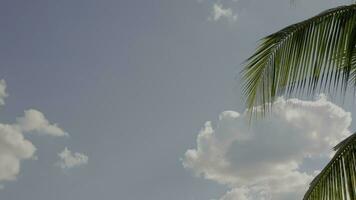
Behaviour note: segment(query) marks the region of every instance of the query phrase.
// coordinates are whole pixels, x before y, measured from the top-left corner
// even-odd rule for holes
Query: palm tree
[[[322,91],[334,94],[338,92],[344,97],[349,88],[356,89],[356,3],[331,9],[323,12],[316,16],[285,28],[264,38],[256,51],[247,61],[246,68],[242,71],[243,85],[243,93],[246,97],[247,107],[251,112],[251,116],[258,113],[256,107],[264,114],[274,107],[272,103],[278,95],[312,95]],[[353,134],[335,147],[336,153],[330,162],[311,183],[309,189],[304,196],[304,200],[329,199],[338,200],[345,199],[356,199],[356,134]]]

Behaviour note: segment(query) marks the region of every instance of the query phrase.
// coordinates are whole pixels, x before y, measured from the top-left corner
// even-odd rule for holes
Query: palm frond
[[[343,141],[335,147],[336,153],[332,159],[316,178],[311,182],[310,187],[302,200],[318,200],[322,199],[339,200],[345,199],[346,200],[352,200],[356,199],[356,133],[355,133]]]
[[[355,79],[354,86],[356,86],[356,21],[356,4],[338,7],[326,11],[316,16],[296,24],[287,27],[279,31],[264,38],[256,52],[247,60],[247,64],[245,68],[242,72],[242,77],[244,81],[242,90],[247,102],[247,106],[251,111],[254,106],[262,105],[263,111],[267,111],[272,105],[267,103],[273,101],[277,95],[282,94],[289,96],[293,94],[304,95],[304,94],[311,95],[321,91],[334,92],[341,88],[343,93],[347,90],[348,82]]]

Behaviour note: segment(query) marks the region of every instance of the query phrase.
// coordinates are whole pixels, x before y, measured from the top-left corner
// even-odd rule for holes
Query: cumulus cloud
[[[55,136],[59,137],[60,136],[68,136],[68,133],[67,133],[60,128],[59,128],[57,124],[53,124],[49,123],[47,119],[45,118],[44,114],[37,110],[33,109],[29,109],[29,110],[24,111],[24,115],[23,117],[17,118],[17,123],[19,127],[19,128],[25,132],[34,132],[39,134]]]
[[[314,101],[304,101],[296,99],[289,99],[279,98],[274,104],[273,110],[269,117],[254,124],[249,128],[248,123],[249,117],[246,112],[241,114],[234,111],[226,111],[221,114],[215,126],[211,122],[207,122],[198,135],[196,148],[186,151],[183,161],[183,166],[199,175],[222,184],[226,184],[232,190],[219,200],[242,199],[255,200],[259,199],[288,200],[300,199],[314,175],[310,172],[318,169],[302,169],[308,160],[320,159],[329,157],[331,148],[341,140],[350,134],[348,129],[351,123],[351,115],[322,96]]]
[[[233,13],[232,9],[230,8],[224,8],[221,3],[216,3],[213,5],[212,12],[212,17],[208,18],[214,21],[217,21],[223,18],[224,18],[230,21],[236,21],[237,19],[237,14]]]
[[[31,110],[26,110],[24,116],[18,118],[16,123],[12,124],[0,123],[0,182],[7,181],[11,181],[16,180],[17,176],[20,172],[21,166],[21,162],[28,159],[35,159],[36,147],[32,143],[32,142],[24,137],[25,133],[35,131],[45,134],[55,136],[62,136],[67,134],[55,124],[51,124],[44,116],[41,112],[33,109],[29,109]],[[3,105],[5,103],[4,98],[7,97],[6,88],[6,84],[4,80],[0,80],[0,105]]]
[[[15,180],[17,175],[19,174],[20,168],[20,162],[25,159],[29,159],[33,157],[36,150],[35,146],[28,140],[24,138],[23,134],[20,130],[15,127],[11,125],[5,124],[0,124],[0,181],[6,181]]]
[[[88,156],[85,155],[77,152],[73,153],[66,147],[65,148],[62,152],[61,151],[58,155],[60,159],[58,163],[57,164],[63,169],[67,169],[84,165],[88,163]]]

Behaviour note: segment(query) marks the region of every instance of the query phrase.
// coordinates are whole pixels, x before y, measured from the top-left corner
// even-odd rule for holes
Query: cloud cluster
[[[27,139],[24,136],[25,133],[33,131],[37,131],[42,134],[53,135],[56,133],[56,136],[63,136],[66,134],[57,134],[60,133],[65,133],[62,129],[55,125],[49,123],[48,121],[41,112],[33,109],[25,111],[25,116],[19,118],[18,122],[14,124],[6,124],[0,123],[0,181],[4,181],[15,180],[17,175],[19,174],[21,161],[24,160],[34,158],[36,147]],[[29,122],[37,120],[36,115],[44,117],[41,119],[48,123],[47,124],[37,123],[30,124],[28,123],[21,123],[25,121]],[[34,115],[28,115],[28,113],[37,113]]]
[[[37,110],[33,109],[25,110],[23,116],[18,118],[15,123],[11,124],[0,123],[0,182],[7,181],[11,181],[15,180],[20,171],[21,166],[21,162],[28,159],[34,159],[35,157],[36,148],[31,141],[25,138],[26,133],[34,133],[38,135],[46,135],[58,137],[68,136],[68,134],[56,124],[50,123],[46,118],[44,114]],[[5,103],[4,99],[8,96],[6,92],[6,84],[4,80],[0,80],[0,105],[4,105]],[[75,158],[79,157],[75,154]],[[86,161],[87,163],[87,157],[85,157]]]
[[[184,167],[207,179],[213,180],[230,187],[231,191],[219,200],[237,199],[242,200],[272,199],[277,200],[294,200],[300,198],[314,175],[312,172],[318,169],[303,169],[306,164],[307,160],[312,160],[330,157],[330,149],[338,142],[350,134],[348,129],[351,123],[351,114],[321,96],[317,101],[304,101],[296,99],[289,99],[279,98],[274,104],[273,110],[267,118],[254,124],[250,128],[248,124],[249,117],[246,112],[242,114],[234,111],[226,111],[221,114],[215,126],[211,122],[207,122],[197,137],[197,147],[186,151],[183,161]]]
[[[67,169],[75,167],[80,167],[78,166],[84,165],[88,163],[88,156],[85,155],[77,152],[73,153],[66,147],[65,148],[62,152],[61,151],[58,155],[60,159],[60,160],[58,163],[59,166],[63,169]]]

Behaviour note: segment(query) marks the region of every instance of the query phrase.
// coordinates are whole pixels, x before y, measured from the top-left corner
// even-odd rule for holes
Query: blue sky
[[[291,101],[283,99],[278,103],[282,110],[275,113],[276,117],[255,127],[251,135],[277,136],[272,134],[273,130],[293,130],[302,147],[309,151],[283,155],[287,159],[275,161],[286,167],[286,176],[295,173],[300,183],[295,191],[270,192],[260,180],[266,175],[260,174],[252,177],[245,169],[249,162],[240,151],[242,145],[260,143],[257,139],[244,144],[241,140],[247,132],[244,122],[245,105],[241,94],[239,73],[246,58],[253,52],[260,38],[290,24],[312,16],[325,9],[351,2],[347,0],[299,0],[294,7],[286,0],[153,0],[147,1],[99,0],[64,0],[60,1],[44,0],[2,0],[0,8],[0,53],[0,99],[5,102],[0,111],[0,126],[9,128],[0,130],[0,160],[0,199],[15,200],[21,199],[34,200],[42,199],[59,200],[123,199],[128,200],[145,199],[198,200],[221,199],[259,199],[261,192],[273,197],[285,199],[285,194],[292,200],[301,193],[303,183],[311,178],[314,171],[325,163],[332,142],[339,140],[353,130],[352,115],[355,111],[351,102],[343,104],[339,100],[329,97],[309,102],[299,100]],[[243,143],[224,147],[207,144],[207,149],[216,148],[225,157],[217,163],[228,162],[229,168],[213,167],[216,160],[215,153],[199,148],[199,135],[212,133],[207,141]],[[288,117],[307,116],[320,119],[319,123],[329,125],[330,130],[343,130],[329,135],[317,135],[322,131],[321,126],[312,126],[305,128],[289,123]],[[307,135],[331,139],[320,143],[320,149],[309,149]],[[313,113],[292,112],[286,102],[290,102],[303,111],[308,103]],[[18,136],[17,140],[24,142],[17,146],[4,139],[9,134]],[[260,152],[251,145],[246,154],[257,158]],[[199,152],[204,163],[196,162],[188,152]],[[317,116],[335,116],[339,123],[330,123],[330,118]],[[273,158],[268,157],[262,165],[272,162]],[[284,180],[275,179],[277,187]],[[270,175],[276,171],[272,166]],[[222,140],[218,135],[227,135]],[[11,166],[2,168],[2,164]]]

